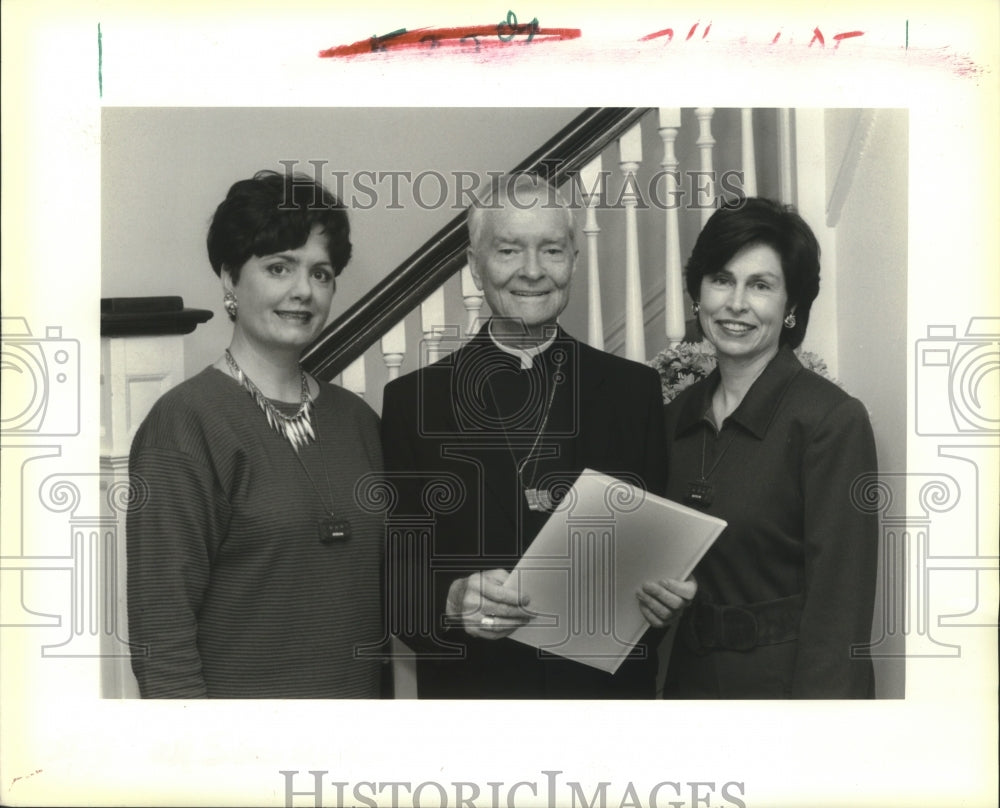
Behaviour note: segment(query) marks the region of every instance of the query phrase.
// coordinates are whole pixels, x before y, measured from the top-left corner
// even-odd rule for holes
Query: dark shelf
[[[101,337],[182,335],[192,333],[198,325],[211,319],[215,314],[209,310],[184,308],[182,298],[177,296],[163,297],[106,298],[101,300]]]

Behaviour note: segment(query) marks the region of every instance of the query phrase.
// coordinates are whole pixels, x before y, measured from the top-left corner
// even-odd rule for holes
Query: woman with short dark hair
[[[143,697],[378,697],[380,665],[375,655],[358,653],[380,641],[381,520],[357,506],[354,493],[359,477],[382,469],[378,418],[358,396],[309,376],[299,365],[302,350],[318,336],[328,319],[337,277],[351,257],[347,210],[323,186],[304,177],[264,171],[234,184],[214,215],[208,234],[209,261],[221,281],[225,308],[234,328],[229,346],[215,363],[166,393],[152,409],[134,437],[129,472],[137,494],[127,519],[128,602],[132,665]]]
[[[810,228],[792,208],[765,199],[749,198],[737,207],[717,210],[700,234],[687,267],[687,285],[702,332],[715,348],[719,366],[705,379],[682,392],[667,408],[668,496],[728,521],[728,526],[697,567],[698,595],[679,623],[663,693],[668,698],[857,698],[874,696],[872,664],[860,648],[870,640],[877,564],[877,519],[857,501],[857,487],[876,473],[875,443],[865,407],[832,382],[802,367],[793,350],[804,338],[811,306],[819,291],[819,245]]]

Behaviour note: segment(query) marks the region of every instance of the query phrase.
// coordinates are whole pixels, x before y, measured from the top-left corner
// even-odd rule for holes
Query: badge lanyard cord
[[[507,431],[502,429],[506,445],[514,463],[519,485],[523,488],[530,510],[551,510],[553,506],[551,496],[547,490],[539,490],[533,487],[537,473],[538,463],[540,455],[536,454],[536,450],[548,424],[557,386],[556,380],[561,370],[562,362],[556,364],[552,376],[551,389],[542,422],[531,447],[525,458],[519,464]],[[487,377],[487,384],[498,419],[502,425],[503,419],[491,380]],[[526,483],[524,479],[524,470],[531,460],[533,465],[530,482]]]

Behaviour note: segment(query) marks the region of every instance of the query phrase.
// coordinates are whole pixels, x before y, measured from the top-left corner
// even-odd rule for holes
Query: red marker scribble
[[[838,48],[841,41],[845,39],[863,36],[864,32],[859,30],[845,32],[834,35],[832,38],[836,43],[834,49]],[[818,42],[821,47],[825,47],[825,39],[819,27],[813,29],[813,36],[809,43],[809,47]]]
[[[692,38],[700,23],[695,23],[690,29],[686,37],[686,40],[690,40]],[[706,38],[711,28],[711,23],[709,23],[704,32],[702,36],[702,39]]]
[[[865,33],[862,31],[850,31],[834,35],[833,39],[837,42],[837,46],[839,46],[840,42],[845,39],[857,37],[861,36]]]
[[[666,28],[641,37],[639,41],[648,41],[666,36],[669,43],[673,39],[674,31],[672,28]]]
[[[665,28],[646,35],[638,40],[642,42],[665,38],[667,44],[673,40],[675,33],[674,28]],[[859,30],[837,33],[831,38],[835,42],[834,49],[838,49],[842,40],[863,36],[864,32]],[[809,43],[809,47],[818,42],[821,48],[825,48],[826,40],[821,30],[817,27],[812,30],[812,38]],[[685,41],[692,40],[701,22],[693,24],[685,37]],[[700,39],[707,39],[712,26],[711,21],[704,29]],[[779,30],[774,36],[770,43],[772,45],[777,44],[783,31]],[[749,44],[744,36],[740,41],[744,45]]]
[[[666,28],[641,37],[639,41],[649,41],[665,37],[668,44],[674,38],[674,28]],[[685,38],[685,41],[692,39],[700,23],[695,23],[689,30]],[[706,27],[701,38],[705,39],[710,32],[712,23],[710,22]]]
[[[350,44],[333,47],[320,51],[318,55],[322,58],[350,58],[375,53],[433,49],[441,47],[470,47],[478,51],[482,49],[504,47],[520,44],[573,40],[581,37],[581,30],[570,28],[541,28],[534,22],[525,24],[505,23],[490,25],[436,28],[419,28],[411,31],[404,29],[382,36],[376,36]],[[528,38],[522,41],[513,40],[518,34]]]

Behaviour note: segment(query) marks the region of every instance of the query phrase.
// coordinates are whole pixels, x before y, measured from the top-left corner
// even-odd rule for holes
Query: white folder
[[[643,582],[665,578],[685,580],[726,525],[725,521],[650,493],[608,475],[585,468],[550,517],[503,586],[531,597],[527,609],[535,618],[509,635],[514,640],[614,673],[649,626],[639,610],[636,594]]]

